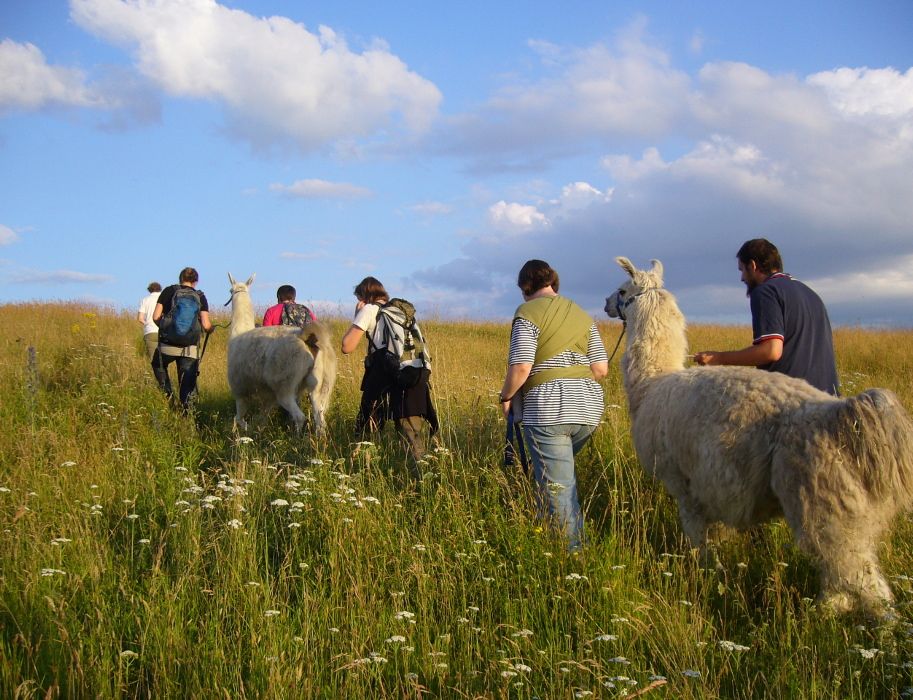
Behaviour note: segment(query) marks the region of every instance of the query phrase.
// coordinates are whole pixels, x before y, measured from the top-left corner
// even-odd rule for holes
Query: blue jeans
[[[580,509],[574,465],[574,457],[586,443],[597,426],[578,424],[538,425],[523,425],[524,435],[533,465],[537,489],[537,504],[540,517],[548,517],[562,530],[568,541],[568,549],[572,551],[580,548],[583,537],[583,517]]]

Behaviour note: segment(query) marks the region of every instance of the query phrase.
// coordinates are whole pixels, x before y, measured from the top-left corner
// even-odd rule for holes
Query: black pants
[[[156,349],[151,364],[154,375],[161,389],[170,398],[174,396],[168,370],[168,366],[173,362],[177,362],[177,375],[179,386],[179,397],[181,405],[186,409],[196,391],[198,371],[198,359],[195,358],[162,354],[160,349]]]

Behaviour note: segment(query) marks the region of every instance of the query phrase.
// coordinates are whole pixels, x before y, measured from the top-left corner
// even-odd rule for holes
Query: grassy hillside
[[[495,404],[506,360],[508,324],[426,322],[424,329],[434,354],[433,387],[443,427],[440,445],[413,483],[391,425],[369,445],[351,433],[361,378],[361,355],[342,358],[326,441],[293,434],[278,415],[244,437],[232,433],[233,406],[225,377],[227,331],[216,331],[203,362],[196,420],[183,419],[159,394],[142,354],[141,329],[130,316],[67,306],[6,305],[0,316],[0,697],[474,697],[558,698],[644,696],[659,698],[896,698],[912,693],[913,526],[899,520],[881,556],[898,599],[898,621],[892,625],[859,617],[835,617],[815,606],[815,567],[793,547],[784,523],[772,523],[723,546],[721,571],[704,568],[683,543],[674,504],[643,474],[633,454],[616,357],[605,385],[608,410],[591,444],[577,461],[590,545],[573,557],[534,519],[529,479],[517,469],[502,467],[503,425]],[[913,410],[913,333],[840,329],[835,336],[844,392],[889,386]],[[694,349],[742,347],[750,339],[748,328],[698,327],[690,330]],[[610,352],[621,327],[606,323],[602,331]],[[347,323],[333,324],[337,340]]]

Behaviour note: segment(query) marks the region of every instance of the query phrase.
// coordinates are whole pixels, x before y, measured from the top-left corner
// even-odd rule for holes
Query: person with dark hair
[[[190,402],[196,391],[199,363],[198,339],[201,332],[210,333],[213,327],[210,318],[207,299],[204,293],[196,288],[199,278],[197,271],[191,267],[186,267],[179,273],[179,283],[165,288],[159,296],[152,318],[159,327],[159,343],[151,361],[153,371],[161,389],[170,399],[173,395],[168,369],[170,363],[176,362],[179,387],[179,400],[185,410],[189,408]],[[183,339],[178,335],[173,312],[185,308],[190,309],[193,315],[192,322]]]
[[[154,281],[147,286],[148,295],[143,298],[140,303],[137,314],[137,320],[143,327],[144,337],[144,343],[148,360],[151,361],[158,344],[158,327],[153,320],[153,316],[155,309],[162,287],[158,282]]]
[[[303,325],[317,321],[316,314],[306,306],[296,303],[296,289],[292,285],[284,284],[277,289],[277,304],[268,308],[264,315],[262,325],[266,326],[281,325]]]
[[[583,544],[583,516],[580,509],[574,461],[576,455],[588,441],[600,422],[604,407],[603,389],[598,381],[608,374],[608,358],[594,319],[575,303],[557,293],[558,273],[543,260],[528,260],[521,269],[517,281],[525,302],[516,309],[512,326],[507,371],[499,399],[505,419],[512,409],[521,416],[524,439],[532,461],[537,489],[537,502],[540,516],[550,518],[564,532],[569,550],[577,550]]]
[[[752,316],[753,344],[737,351],[700,351],[692,358],[698,365],[733,365],[752,366],[802,379],[819,389],[836,396],[840,394],[830,321],[824,303],[812,289],[782,271],[783,263],[778,249],[764,238],[746,241],[736,254],[742,282],[746,285]]]
[[[378,319],[382,307],[390,301],[390,297],[380,280],[370,276],[363,279],[353,290],[357,301],[354,321],[341,340],[342,353],[348,354],[356,350],[362,338],[366,336],[368,343],[365,370],[361,385],[362,397],[356,421],[356,431],[361,434],[382,428],[387,419],[394,418],[397,430],[407,445],[414,462],[418,462],[426,453],[423,420],[429,422],[431,438],[438,431],[437,415],[430,394],[430,364],[425,357],[416,371],[417,382],[410,386],[403,386],[390,371],[390,367],[380,356],[388,348],[382,325]],[[413,328],[424,346],[424,340],[416,323]]]

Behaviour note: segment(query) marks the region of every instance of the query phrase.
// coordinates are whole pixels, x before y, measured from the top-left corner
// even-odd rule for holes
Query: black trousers
[[[198,359],[194,358],[162,354],[160,349],[156,349],[151,364],[154,375],[161,389],[169,398],[173,397],[173,391],[169,375],[168,368],[171,363],[176,362],[179,387],[179,399],[182,406],[187,409],[191,400],[196,391],[198,371]]]

